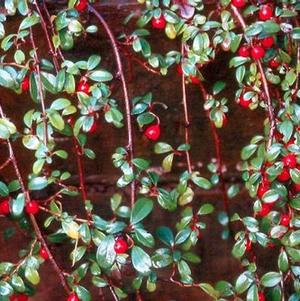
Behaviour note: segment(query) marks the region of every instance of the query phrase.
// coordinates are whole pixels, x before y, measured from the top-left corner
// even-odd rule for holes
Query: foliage
[[[161,279],[161,270],[170,275],[166,280],[181,287],[198,287],[215,300],[245,300],[249,301],[278,300],[299,300],[300,224],[300,165],[299,104],[300,38],[299,15],[300,5],[297,0],[273,1],[220,0],[208,5],[203,0],[138,0],[144,10],[138,18],[133,14],[126,18],[126,23],[136,22],[136,30],[122,34],[117,41],[94,1],[69,0],[67,5],[49,13],[46,3],[34,0],[5,0],[4,13],[0,14],[1,57],[0,62],[0,85],[19,94],[28,93],[32,101],[30,108],[23,117],[24,128],[20,130],[6,114],[4,104],[0,104],[0,142],[7,147],[6,161],[0,166],[1,170],[12,164],[16,175],[11,181],[0,181],[0,214],[17,222],[21,228],[34,233],[28,248],[19,252],[20,262],[0,262],[0,300],[14,300],[20,296],[35,294],[35,287],[40,281],[39,270],[45,260],[50,260],[71,300],[92,300],[89,288],[82,285],[84,278],[91,279],[92,285],[100,289],[109,288],[115,300],[126,298],[128,294],[143,289],[154,292]],[[242,217],[237,213],[229,215],[229,200],[239,193],[237,184],[226,188],[220,148],[221,144],[217,129],[227,125],[228,100],[223,95],[223,89],[232,84],[220,81],[207,85],[202,70],[224,52],[230,53],[229,67],[234,69],[238,88],[235,93],[237,103],[245,109],[266,111],[264,131],[251,139],[250,144],[241,149],[242,177],[253,203],[253,215]],[[221,280],[213,284],[197,282],[192,272],[192,266],[200,263],[201,259],[193,250],[206,226],[201,216],[210,214],[215,210],[211,204],[205,202],[196,208],[196,191],[210,189],[220,184],[225,212],[219,213],[218,220],[224,227],[223,238],[229,237],[231,225],[239,223],[243,229],[236,233],[232,253],[242,264],[243,270],[234,283]],[[131,57],[149,72],[163,76],[174,70],[174,64],[182,80],[182,98],[185,122],[185,140],[178,146],[160,140],[162,116],[155,114],[155,107],[166,105],[155,101],[155,95],[148,91],[142,91],[130,101],[120,53],[124,46],[127,52],[132,47]],[[100,118],[118,129],[126,126],[129,144],[117,147],[112,156],[112,164],[121,172],[116,184],[116,193],[110,197],[112,218],[107,220],[98,215],[87,195],[85,184],[84,160],[96,158],[94,150],[89,147],[89,138],[97,128]],[[191,165],[189,127],[190,123],[186,98],[186,89],[190,83],[199,86],[204,101],[203,106],[209,120],[215,140],[217,159],[207,166],[211,175],[209,180]],[[79,60],[65,58],[81,38],[88,36],[94,38],[99,26],[103,27],[111,42],[118,69],[106,71],[98,53]],[[153,152],[162,157],[163,175],[151,168],[151,163],[145,158],[134,156],[133,129],[135,125],[153,142]],[[59,159],[68,162],[72,144],[66,150],[58,143],[60,137],[72,142],[77,157],[79,186],[69,185],[70,171],[56,168]],[[47,245],[68,242],[73,246],[70,256],[71,273],[62,273]],[[278,270],[263,272],[257,267],[254,246],[278,251]],[[181,46],[166,53],[154,53],[147,38],[156,30],[164,31],[166,40],[178,40]],[[34,155],[30,174],[21,174],[14,148],[18,141]],[[151,214],[164,210],[173,215],[180,210],[180,218],[173,228],[165,224],[157,225],[154,233],[149,225]],[[175,187],[168,190],[161,184],[161,178],[172,171],[175,159],[186,162]],[[64,209],[64,198],[83,198],[86,216],[73,215]],[[111,84],[116,70],[122,84],[124,99],[115,100]],[[42,30],[51,56],[39,51],[37,30]],[[121,273],[125,266],[135,272],[125,286],[114,276],[127,277]],[[12,32],[6,32],[9,19],[17,20],[19,26]],[[35,199],[35,192],[53,191],[46,199]],[[41,210],[45,215],[43,227],[35,219]],[[48,228],[49,232],[45,241],[41,228]],[[5,235],[9,238],[14,232],[7,228]],[[130,190],[130,200],[125,196]],[[86,18],[90,13],[95,19]]]

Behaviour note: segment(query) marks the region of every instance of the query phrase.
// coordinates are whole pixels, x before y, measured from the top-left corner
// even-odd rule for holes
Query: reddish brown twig
[[[56,51],[55,51],[51,40],[48,32],[47,25],[45,21],[39,6],[36,0],[33,1],[35,2],[33,2],[40,17],[40,20],[42,28],[44,32],[50,53],[53,58],[53,62],[55,67],[56,72],[58,72],[59,68],[59,64],[58,62],[57,55]]]
[[[190,138],[189,131],[190,123],[188,110],[187,99],[186,90],[185,75],[182,71],[181,79],[182,85],[182,98],[184,110],[185,130],[185,143],[189,145],[190,145]],[[189,173],[193,172],[192,171],[192,166],[191,162],[190,153],[188,149],[185,153],[186,153],[186,157],[187,165]],[[181,49],[181,54],[183,58],[184,56],[184,45],[182,42]]]
[[[62,285],[68,294],[70,291],[69,287],[64,277],[63,272],[59,267],[56,262],[53,256],[48,247],[35,218],[34,215],[30,214],[29,217],[35,233],[38,239],[41,243],[45,249],[49,256],[49,259],[52,264],[54,269],[58,275],[61,281]],[[9,139],[7,139],[7,144],[9,152],[9,156],[11,160],[18,180],[20,184],[21,189],[25,197],[27,203],[31,201],[29,193],[26,189],[25,185],[18,166],[17,160],[14,153],[12,146],[12,145]],[[0,115],[3,119],[5,117],[3,111],[1,104],[0,105]]]
[[[0,166],[0,170],[4,169],[7,165],[8,166],[11,161],[11,158],[10,157],[8,158],[7,159],[4,163],[3,162]]]
[[[47,117],[45,103],[41,78],[40,63],[37,53],[37,48],[35,42],[35,40],[33,34],[32,27],[30,27],[30,38],[31,44],[33,48],[33,57],[35,65],[35,69],[37,73],[38,91],[42,108],[42,112],[43,128],[43,140],[46,147],[47,147],[48,141],[48,130]]]
[[[129,160],[131,163],[134,157],[133,140],[133,133],[131,117],[131,109],[128,91],[127,84],[126,82],[120,55],[116,40],[109,26],[100,13],[93,7],[89,4],[89,9],[99,21],[102,25],[106,32],[110,40],[113,49],[116,62],[119,76],[122,83],[123,93],[124,95],[126,114],[127,131],[128,137],[128,143],[127,147],[129,154]],[[135,181],[132,181],[131,186],[131,205],[133,206],[135,202],[135,192],[136,188],[135,185]]]
[[[215,149],[218,168],[218,174],[220,178],[220,182],[221,186],[223,201],[224,209],[226,212],[228,216],[230,216],[229,199],[227,193],[226,188],[223,171],[223,163],[222,156],[221,141],[219,135],[215,126],[213,122],[210,120],[209,111],[205,111],[210,123],[210,127],[213,135]],[[200,81],[199,85],[202,96],[205,102],[207,100],[209,96],[203,83]]]

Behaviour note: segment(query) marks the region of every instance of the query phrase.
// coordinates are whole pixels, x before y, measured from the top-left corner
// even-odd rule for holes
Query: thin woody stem
[[[53,57],[53,60],[56,72],[58,72],[59,68],[59,64],[57,59],[57,55],[56,51],[55,51],[51,40],[48,32],[47,25],[45,21],[39,6],[36,0],[34,0],[34,4],[40,17],[42,29],[43,29],[47,42],[50,52],[50,53]]]
[[[229,200],[228,197],[226,189],[225,181],[222,168],[223,164],[222,156],[221,141],[218,133],[216,128],[214,124],[210,119],[209,115],[209,111],[206,111],[206,115],[210,122],[210,125],[213,136],[216,155],[218,167],[218,174],[220,178],[220,182],[221,186],[223,201],[224,210],[225,210],[228,216],[230,216]],[[209,96],[203,83],[200,81],[199,85],[202,96],[205,101],[207,100]]]
[[[186,86],[185,79],[185,75],[182,71],[181,79],[182,87],[182,99],[184,110],[185,130],[185,143],[189,145],[190,145],[190,140],[189,129],[190,123],[188,109],[187,103]],[[189,173],[193,172],[192,171],[192,167],[190,155],[190,153],[187,149],[186,153],[186,157],[187,165]],[[184,45],[182,42],[181,49],[181,54],[183,58],[184,56]]]
[[[68,294],[69,292],[70,294],[70,290],[66,281],[64,277],[63,272],[59,267],[56,262],[51,252],[50,251],[38,225],[34,215],[30,214],[29,213],[29,217],[35,233],[38,239],[48,254],[50,262],[52,263],[54,269],[58,275],[61,281],[62,285]],[[7,139],[7,144],[9,152],[9,156],[11,160],[18,180],[20,184],[21,189],[25,197],[27,203],[31,201],[30,196],[26,188],[18,166],[17,160],[14,153],[12,146],[12,145],[9,139]],[[0,105],[0,115],[3,119],[5,117],[3,111],[1,104]]]
[[[260,60],[256,60],[261,76],[263,88],[265,93],[266,99],[266,103],[268,112],[268,116],[270,125],[269,138],[268,136],[267,149],[271,147],[275,129],[276,126],[274,114],[274,109],[273,107],[269,89],[265,73],[264,72],[262,64]],[[231,4],[231,8],[235,16],[239,22],[243,30],[244,32],[246,28],[246,24],[243,17],[240,13],[238,9],[232,5]]]
[[[34,38],[32,29],[30,26],[30,39],[33,49],[34,56],[33,54],[33,56],[35,64],[35,68],[37,72],[38,91],[42,108],[42,116],[44,128],[43,140],[46,147],[47,147],[48,143],[48,130],[47,119],[45,103],[42,85],[40,68],[38,55],[37,54],[37,49]]]
[[[47,3],[46,5],[45,0],[41,1],[43,2],[43,8],[46,14],[49,24],[49,26],[51,30],[52,35],[55,36],[56,34],[56,33],[53,26],[51,18],[49,11],[47,7]],[[60,47],[59,45],[57,48],[57,53],[60,57],[63,62],[65,60]]]
[[[124,96],[126,113],[127,132],[128,138],[128,143],[127,147],[129,154],[129,160],[131,163],[134,157],[133,140],[133,133],[131,115],[131,109],[128,91],[127,84],[126,82],[120,55],[116,40],[109,26],[102,16],[95,8],[88,4],[89,9],[99,21],[102,25],[106,32],[110,40],[113,50],[117,66],[119,76],[122,83],[123,92]],[[132,181],[131,186],[131,206],[133,206],[135,202],[135,196],[136,186],[135,181]]]
[[[81,147],[78,142],[76,138],[74,136],[73,141],[76,153],[77,162],[77,166],[79,175],[79,181],[80,189],[82,197],[83,202],[86,202],[87,200],[87,191],[85,183],[85,175],[82,157],[82,152]],[[90,213],[87,213],[87,217],[89,221],[91,218],[91,217]]]
[[[11,158],[10,157],[8,158],[7,159],[4,163],[3,162],[0,166],[0,171],[6,167],[7,166],[8,166],[11,161]]]

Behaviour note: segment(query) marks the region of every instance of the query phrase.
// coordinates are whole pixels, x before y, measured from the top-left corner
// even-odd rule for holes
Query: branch
[[[33,56],[35,64],[35,68],[37,72],[38,82],[38,90],[40,98],[42,109],[42,115],[44,128],[43,131],[44,131],[43,136],[43,140],[46,148],[48,144],[48,129],[46,111],[44,98],[43,91],[41,77],[40,70],[39,59],[37,55],[37,49],[34,38],[33,34],[32,27],[30,27],[30,39],[33,49]]]
[[[47,26],[42,14],[39,6],[36,0],[34,0],[34,4],[40,17],[42,29],[43,29],[47,42],[48,46],[50,50],[50,54],[53,56],[53,60],[56,72],[58,72],[59,68],[59,64],[57,59],[57,55],[56,51],[55,51],[47,29]]]
[[[49,249],[45,240],[42,235],[41,231],[34,216],[35,215],[29,214],[30,220],[35,232],[36,236],[43,246],[48,254],[50,262],[52,263],[54,269],[58,275],[61,281],[62,285],[68,294],[70,293],[70,290],[66,281],[64,277],[63,272],[59,267],[56,262],[52,254]],[[21,189],[26,199],[26,203],[30,202],[31,201],[30,196],[28,191],[26,190],[25,185],[18,166],[17,160],[14,153],[12,146],[12,145],[9,139],[7,139],[7,144],[9,152],[9,156],[14,167],[15,172],[18,180],[20,184]],[[1,104],[0,105],[0,115],[3,119],[5,117],[3,111]]]
[[[125,103],[126,113],[127,129],[128,139],[128,143],[127,147],[129,154],[129,160],[131,163],[134,157],[133,140],[133,133],[131,117],[131,110],[129,96],[122,63],[116,40],[109,26],[100,13],[94,8],[89,4],[88,7],[89,9],[99,21],[101,23],[109,37],[114,53],[115,58],[117,65],[118,73],[120,77],[122,84]],[[135,201],[135,191],[136,189],[135,184],[135,180],[131,184],[131,206],[133,206]]]
[[[51,17],[46,4],[45,1],[46,0],[41,1],[43,2],[43,8],[46,14],[52,34],[54,37],[57,33],[55,31],[53,26]],[[65,60],[61,50],[60,46],[59,47],[58,45],[57,52],[59,55],[62,61],[64,61]]]
[[[222,167],[223,165],[222,155],[221,142],[219,135],[216,128],[214,124],[210,119],[209,113],[210,112],[205,110],[207,118],[209,119],[210,123],[210,127],[213,135],[214,143],[218,167],[218,174],[220,178],[221,189],[222,193],[224,209],[226,212],[228,216],[230,216],[229,201],[226,189],[226,186]],[[207,100],[209,96],[204,85],[203,84],[201,80],[199,84],[199,85],[204,101],[206,101]]]
[[[187,104],[186,88],[185,79],[185,75],[182,71],[181,79],[182,85],[182,98],[184,110],[185,128],[185,143],[190,145],[190,140],[189,129],[190,123]],[[188,150],[186,152],[186,159],[189,173],[193,172],[192,171],[192,167],[191,163],[190,154]],[[181,54],[183,58],[184,56],[184,45],[182,42],[181,49]]]
[[[256,60],[262,79],[263,88],[266,96],[267,103],[268,115],[270,126],[269,136],[267,146],[267,150],[271,147],[275,129],[275,123],[274,110],[272,104],[272,102],[268,85],[266,78],[261,61],[260,60]],[[244,31],[245,31],[246,27],[245,21],[244,20],[238,9],[232,5],[231,4],[231,8],[234,14],[238,20]]]

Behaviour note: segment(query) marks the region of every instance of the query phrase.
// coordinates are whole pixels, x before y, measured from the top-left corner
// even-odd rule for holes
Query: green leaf
[[[140,247],[136,246],[132,247],[131,256],[133,266],[139,273],[144,274],[149,274],[151,271],[152,264],[150,256],[142,249]]]
[[[52,103],[50,107],[50,109],[56,110],[57,111],[62,110],[66,108],[71,105],[71,101],[65,98],[59,98],[52,102]]]
[[[37,270],[33,268],[27,266],[25,270],[25,277],[31,284],[36,285],[40,282],[40,277]]]
[[[154,246],[154,239],[152,235],[152,234],[141,228],[136,228],[134,234],[137,241],[141,244],[149,248],[153,248]]]
[[[93,300],[91,298],[90,292],[87,289],[82,286],[76,286],[75,289],[75,291],[77,295],[81,301],[89,301]]]
[[[166,173],[171,171],[174,157],[174,154],[172,153],[168,155],[163,159],[162,166],[163,168]]]
[[[199,208],[199,209],[197,213],[199,215],[206,215],[211,213],[215,210],[214,209],[213,205],[212,205],[208,203],[204,204]]]
[[[170,247],[174,246],[174,237],[172,231],[169,227],[164,226],[160,226],[156,231],[156,234],[159,239],[165,244]]]
[[[111,81],[113,78],[112,74],[107,71],[103,70],[99,70],[91,72],[88,76],[90,79],[98,82],[102,82]]]
[[[210,296],[214,298],[215,299],[219,298],[219,292],[214,289],[209,283],[200,283],[199,286],[202,290]]]
[[[11,210],[13,215],[17,217],[21,215],[23,212],[23,211],[25,204],[25,197],[23,193],[19,193],[21,194],[18,194],[17,198],[12,200]]]
[[[281,277],[280,273],[276,272],[269,272],[265,274],[261,277],[261,284],[266,287],[273,287],[277,285],[281,281]]]
[[[116,253],[114,249],[115,240],[113,236],[109,235],[104,238],[99,246],[97,250],[96,258],[97,258],[98,265],[104,269],[110,269],[111,267],[114,263],[116,257]]]
[[[237,293],[240,294],[241,294],[247,290],[254,281],[253,277],[252,277],[251,273],[247,272],[245,272],[241,274],[236,281],[235,288]]]
[[[13,289],[10,284],[4,281],[0,281],[0,296],[8,296],[13,294]]]
[[[141,170],[144,170],[148,168],[150,164],[149,161],[139,158],[136,158],[132,160],[132,162],[135,166]]]
[[[34,25],[40,22],[40,17],[35,14],[32,15],[27,17],[23,19],[19,27],[19,31],[26,29],[33,26]]]
[[[9,195],[9,189],[5,183],[0,181],[0,196],[5,197]]]
[[[138,223],[141,221],[150,214],[153,208],[153,204],[152,200],[145,198],[140,198],[134,205],[134,206],[131,212],[130,221],[133,225]]]
[[[101,60],[101,57],[98,55],[94,55],[90,56],[87,63],[87,67],[89,71],[92,70],[98,66]]]
[[[154,152],[157,154],[161,154],[173,151],[173,150],[172,146],[168,144],[163,142],[158,142],[160,143],[156,143],[154,147]]]
[[[211,188],[211,184],[208,180],[203,177],[199,176],[192,176],[192,180],[194,184],[195,184],[199,187],[207,190]]]
[[[28,185],[28,189],[31,190],[41,190],[46,187],[47,187],[48,183],[48,181],[46,177],[37,177],[30,180],[30,181]]]
[[[53,110],[52,110],[48,112],[47,115],[52,126],[61,131],[62,130],[64,129],[65,125],[64,119],[62,117],[57,111]]]

